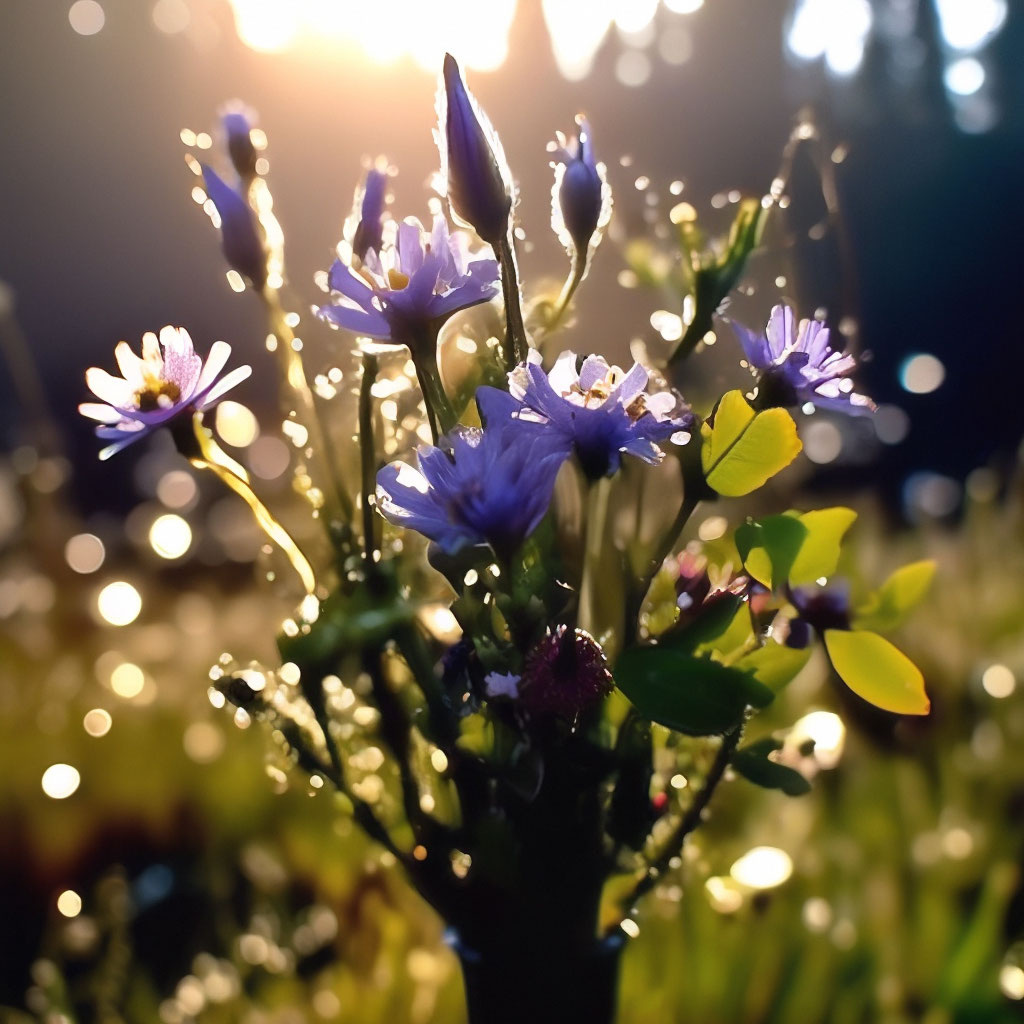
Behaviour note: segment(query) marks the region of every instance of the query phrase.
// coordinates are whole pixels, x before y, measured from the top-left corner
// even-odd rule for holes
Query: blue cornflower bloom
[[[498,265],[494,259],[470,259],[465,235],[459,231],[450,234],[444,216],[436,216],[431,234],[427,234],[418,220],[410,218],[398,225],[396,244],[384,243],[380,252],[369,248],[356,269],[337,259],[327,275],[331,291],[340,294],[337,302],[316,309],[317,315],[334,326],[347,329],[359,335],[414,348],[429,344],[430,351],[414,354],[433,359],[437,333],[442,323],[456,312],[494,297],[497,293]]]
[[[627,374],[595,354],[588,357],[577,372],[574,352],[562,352],[549,375],[542,371],[540,354],[532,349],[528,361],[509,375],[510,393],[521,405],[517,417],[534,415],[541,420],[553,446],[567,454],[575,450],[585,475],[592,481],[615,473],[620,465],[622,452],[655,464],[664,456],[656,443],[692,427],[693,415],[676,394],[668,391],[647,394],[648,372],[636,362]]]
[[[595,159],[589,122],[583,117],[578,115],[576,140],[567,140],[561,132],[557,133],[556,143],[550,148],[557,161],[554,165],[555,177],[552,192],[552,225],[570,255],[586,258],[592,244],[596,247],[601,235],[594,235],[605,227],[610,218],[612,202],[611,189],[606,179],[605,167]]]
[[[445,54],[442,81],[437,94],[438,127],[435,134],[441,157],[441,178],[453,215],[460,223],[473,228],[483,241],[494,244],[504,239],[508,231],[513,195],[510,175],[500,141],[488,118],[464,84],[458,64],[450,54]]]
[[[839,352],[830,346],[830,330],[817,320],[801,320],[797,326],[794,310],[784,305],[776,305],[772,310],[765,334],[761,335],[737,323],[733,324],[751,369],[758,375],[757,407],[792,406],[809,402],[815,406],[854,415],[874,412],[875,404],[866,396],[855,393],[853,381],[847,376],[856,368],[856,361],[851,354]]]
[[[485,425],[483,429],[456,427],[449,435],[450,451],[437,447],[422,447],[417,454],[418,470],[405,463],[391,463],[379,471],[377,478],[377,508],[393,524],[415,530],[435,542],[450,556],[466,546],[488,544],[499,557],[508,558],[537,527],[549,506],[558,470],[565,458],[565,451],[554,450],[539,424],[511,417],[511,400],[507,394],[489,387],[477,390],[477,403]]]

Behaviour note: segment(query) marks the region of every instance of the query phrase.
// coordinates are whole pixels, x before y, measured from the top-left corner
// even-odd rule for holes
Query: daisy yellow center
[[[409,276],[396,269],[392,268],[387,271],[388,283],[391,290],[401,290],[408,286],[410,280]]]
[[[150,412],[163,408],[167,408],[175,404],[181,397],[180,387],[172,381],[147,376],[144,386],[137,391],[135,395],[136,405],[139,411]]]

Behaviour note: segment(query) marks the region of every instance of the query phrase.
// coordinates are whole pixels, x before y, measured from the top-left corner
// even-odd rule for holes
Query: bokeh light
[[[41,779],[42,790],[46,795],[56,800],[65,799],[71,796],[79,787],[81,779],[79,771],[73,766],[63,763],[57,763],[48,767],[44,772]]]
[[[142,598],[137,589],[126,581],[116,581],[106,585],[97,595],[97,607],[100,617],[110,625],[125,626],[135,621],[142,609]]]
[[[72,570],[81,574],[90,574],[97,571],[102,566],[105,559],[105,546],[98,536],[88,533],[72,536],[65,545],[65,559]]]
[[[752,849],[737,860],[730,869],[730,875],[737,883],[752,889],[767,889],[776,887],[788,880],[793,870],[792,860],[786,852],[775,847],[761,846]]]
[[[105,14],[102,6],[95,0],[77,0],[71,6],[68,13],[68,20],[73,30],[80,35],[87,36],[94,35],[101,31],[105,23]]]
[[[56,903],[58,911],[65,917],[70,918],[74,918],[81,912],[83,903],[79,894],[73,890],[65,890],[59,894]]]
[[[180,558],[187,553],[192,543],[192,531],[187,521],[176,514],[171,513],[158,516],[149,530],[149,542],[154,552],[162,558],[172,560]]]

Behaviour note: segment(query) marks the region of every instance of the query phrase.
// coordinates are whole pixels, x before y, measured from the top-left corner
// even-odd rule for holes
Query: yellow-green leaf
[[[755,413],[740,391],[734,389],[723,397],[716,412],[713,427],[702,426],[702,464],[707,484],[722,496],[740,496],[752,492],[792,462],[802,448],[793,419],[786,410],[777,407]]]
[[[826,630],[824,636],[825,645],[832,664],[838,674],[852,691],[875,706],[897,714],[924,715],[930,711],[930,702],[925,691],[922,673],[912,661],[887,640],[876,633],[864,630]]]
[[[835,572],[839,559],[842,538],[857,517],[857,513],[846,507],[839,506],[830,508],[809,511],[797,517],[807,530],[807,534],[790,569],[789,582],[795,585],[809,584],[821,577],[829,577]]]
[[[733,663],[733,667],[750,672],[756,680],[777,694],[795,678],[808,662],[812,650],[810,646],[801,649],[788,647],[773,641],[769,641],[761,647],[755,649]]]
[[[856,613],[854,623],[858,627],[882,630],[895,629],[903,623],[909,614],[924,598],[934,579],[936,564],[931,560],[922,560],[902,567],[893,572],[881,586]]]

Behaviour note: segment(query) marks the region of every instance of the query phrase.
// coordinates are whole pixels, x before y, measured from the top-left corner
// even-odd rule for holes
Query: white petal
[[[572,394],[574,386],[578,385],[580,379],[575,367],[576,357],[574,352],[567,350],[559,355],[551,371],[548,376],[550,385],[557,394],[562,395]]]
[[[115,357],[122,375],[127,382],[137,391],[144,386],[145,380],[144,373],[146,365],[144,360],[140,359],[131,349],[127,342],[121,340],[115,348]]]
[[[120,422],[124,417],[122,413],[118,410],[109,405],[96,403],[81,403],[78,407],[79,412],[83,415],[91,419],[96,420],[102,423],[111,424]]]
[[[101,368],[93,367],[86,370],[86,384],[93,393],[103,401],[117,408],[135,408],[135,389],[125,380],[115,377]]]
[[[205,397],[199,402],[199,407],[203,409],[214,403],[232,388],[250,376],[252,371],[250,366],[244,365],[233,370],[217,383]]]
[[[201,392],[217,378],[226,364],[231,352],[231,346],[223,341],[216,341],[212,345],[204,366],[196,384],[195,392]]]

